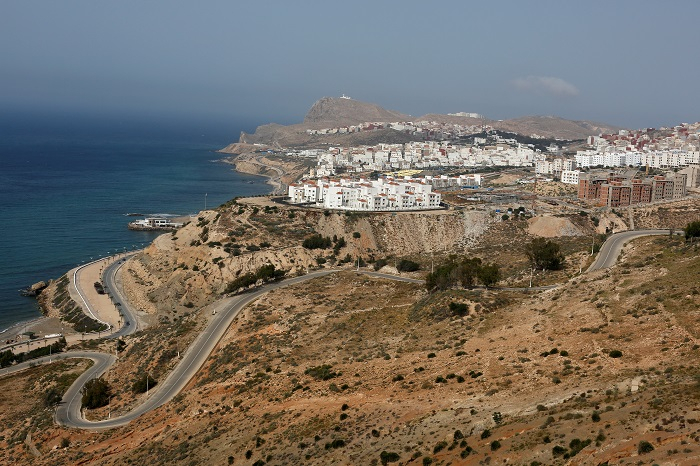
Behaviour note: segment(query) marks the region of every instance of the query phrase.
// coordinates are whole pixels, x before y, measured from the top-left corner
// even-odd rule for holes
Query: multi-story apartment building
[[[566,169],[561,171],[561,182],[566,184],[570,184],[579,185],[580,171],[574,170],[570,170]]]
[[[584,199],[610,207],[616,207],[633,205],[667,199],[679,199],[686,196],[686,175],[672,173],[665,176],[654,176],[653,178],[644,180],[611,175],[603,176],[592,174],[584,174],[580,176],[578,199]]]
[[[326,179],[290,185],[288,191],[290,203],[306,203],[330,209],[369,211],[419,210],[440,208],[441,194],[432,190],[434,186],[443,188],[454,187],[475,187],[480,184],[480,175],[463,175],[459,177],[449,177],[445,176],[435,177],[394,179],[389,177],[372,180]]]

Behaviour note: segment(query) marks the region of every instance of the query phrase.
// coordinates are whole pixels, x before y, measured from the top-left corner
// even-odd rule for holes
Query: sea
[[[232,165],[221,162],[224,155],[216,151],[237,140],[241,130],[251,131],[255,124],[207,119],[78,115],[19,113],[0,116],[0,332],[17,323],[41,317],[35,298],[22,297],[18,291],[39,281],[59,278],[73,267],[101,257],[144,247],[159,234],[152,232],[137,232],[126,229],[128,222],[151,215],[195,215],[206,207],[213,208],[235,197],[268,193],[271,189],[264,178],[235,172]]]

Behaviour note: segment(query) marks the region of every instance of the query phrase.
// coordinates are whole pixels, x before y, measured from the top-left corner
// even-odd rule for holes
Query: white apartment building
[[[561,181],[562,183],[578,185],[579,183],[580,172],[577,170],[563,170],[561,173]]]
[[[290,203],[309,203],[319,207],[330,209],[361,211],[390,211],[435,209],[440,207],[441,199],[441,194],[433,191],[433,186],[440,187],[478,187],[481,181],[480,175],[462,175],[458,177],[441,176],[437,177],[395,179],[390,177],[369,180],[361,179],[357,181],[347,179],[325,180],[310,181],[299,185],[293,184],[289,186],[288,194]]]

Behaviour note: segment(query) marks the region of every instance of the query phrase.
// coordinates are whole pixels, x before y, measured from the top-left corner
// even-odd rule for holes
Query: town
[[[432,122],[404,122],[383,124],[370,122],[354,126],[307,131],[323,134],[366,131],[390,128],[414,135],[422,133],[430,140],[400,144],[381,144],[359,147],[330,147],[326,149],[309,149],[286,152],[291,156],[314,158],[316,163],[304,180],[288,187],[289,202],[297,204],[312,204],[326,208],[373,211],[433,209],[441,205],[441,189],[477,188],[481,186],[481,176],[473,172],[514,167],[534,167],[534,177],[578,186],[578,198],[597,205],[616,207],[686,197],[688,189],[700,188],[700,123],[682,124],[672,128],[648,129],[634,131],[620,130],[618,134],[591,136],[585,141],[561,141],[561,145],[552,143],[543,150],[507,137],[489,127],[474,125],[449,125]],[[372,172],[383,172],[385,176],[375,180],[367,179]],[[435,175],[435,171],[452,173],[456,176]],[[409,175],[424,175],[415,179]],[[462,143],[465,138],[473,143]],[[410,174],[402,177],[399,173]]]

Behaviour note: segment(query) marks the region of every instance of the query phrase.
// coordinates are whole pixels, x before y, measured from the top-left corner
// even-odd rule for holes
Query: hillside
[[[400,143],[418,139],[398,132],[389,130],[337,135],[306,135],[306,129],[320,129],[353,125],[365,122],[430,121],[450,124],[477,125],[486,124],[505,131],[510,131],[529,136],[535,134],[550,138],[573,139],[582,139],[588,136],[603,133],[617,132],[620,128],[610,125],[586,121],[575,121],[554,117],[546,117],[532,116],[500,121],[438,114],[428,114],[417,118],[398,112],[384,109],[376,104],[362,102],[351,99],[325,97],[313,104],[302,123],[285,126],[272,123],[258,127],[254,134],[242,133],[238,142],[264,144],[277,148],[298,147],[322,147],[329,144],[344,145],[368,145],[380,143]]]
[[[231,326],[212,356],[183,393],[164,406],[121,428],[97,433],[63,429],[52,424],[52,409],[44,406],[45,392],[65,386],[82,366],[60,362],[65,378],[48,366],[0,380],[2,404],[0,442],[6,463],[39,465],[98,464],[269,464],[470,464],[617,464],[642,461],[646,464],[694,464],[700,461],[697,368],[693,364],[700,347],[700,246],[667,236],[636,240],[625,247],[618,267],[579,276],[590,260],[589,250],[595,229],[590,218],[575,213],[506,221],[477,210],[365,215],[349,215],[277,205],[264,198],[241,199],[206,213],[175,233],[162,235],[144,252],[123,266],[122,280],[130,300],[160,323],[127,339],[117,364],[103,377],[113,389],[110,406],[87,412],[92,419],[122,414],[146,395],[133,394],[132,383],[146,371],[161,381],[212,313],[207,305],[220,297],[224,284],[268,262],[293,274],[320,267],[341,267],[344,271],[271,292],[255,300]],[[453,288],[429,294],[422,285],[357,274],[354,259],[388,259],[380,270],[392,273],[399,258],[412,258],[422,266],[409,276],[419,278],[455,253],[500,263],[506,285],[526,286],[531,273],[523,248],[536,234],[554,238],[566,253],[566,267],[560,271],[533,274],[535,284],[562,283],[558,288],[545,291]],[[665,221],[678,225],[698,215],[696,204],[664,205]],[[346,245],[309,250],[300,244],[313,233],[344,238]],[[102,349],[113,352],[114,342],[104,342]]]
[[[596,136],[600,134],[605,134],[616,133],[623,128],[606,124],[587,121],[580,121],[568,120],[552,116],[528,116],[519,118],[504,120],[491,123],[495,128],[527,135],[536,134],[549,138],[572,139],[583,139],[589,136]]]

